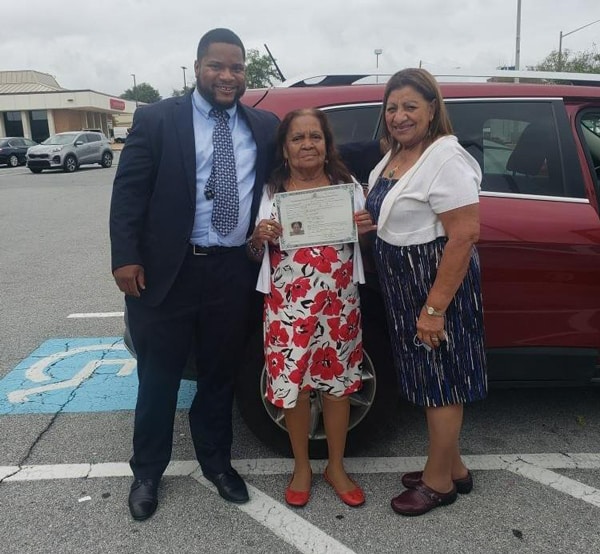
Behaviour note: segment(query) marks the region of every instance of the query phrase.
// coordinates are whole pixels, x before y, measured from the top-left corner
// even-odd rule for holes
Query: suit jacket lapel
[[[191,93],[189,93],[184,96],[176,103],[174,113],[174,124],[179,141],[181,146],[180,150],[187,179],[188,187],[192,201],[195,203],[196,199],[196,150],[195,145]]]

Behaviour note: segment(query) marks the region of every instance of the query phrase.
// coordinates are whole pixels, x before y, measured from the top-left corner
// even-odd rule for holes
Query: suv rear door
[[[537,378],[552,380],[563,378],[566,361],[559,353],[569,354],[569,368],[574,371],[593,372],[595,363],[594,349],[598,348],[600,318],[598,290],[600,246],[600,224],[597,211],[587,196],[576,146],[562,99],[484,99],[447,102],[454,129],[464,147],[478,160],[483,172],[481,200],[481,235],[478,247],[482,260],[486,325],[491,379],[498,368],[505,379],[517,378],[525,370],[538,374]],[[511,354],[510,367],[505,366],[503,354]],[[528,357],[517,358],[519,346]]]
[[[87,140],[86,151],[86,163],[97,163],[101,161],[102,153],[104,146],[99,133],[86,133],[85,135]]]

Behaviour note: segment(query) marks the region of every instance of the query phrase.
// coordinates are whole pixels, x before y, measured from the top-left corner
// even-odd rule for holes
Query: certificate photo
[[[356,186],[352,183],[348,183],[301,191],[279,193],[275,195],[275,202],[279,221],[283,228],[283,233],[280,237],[280,246],[282,250],[286,250],[313,246],[338,244],[357,241],[357,229],[354,220],[354,192]]]

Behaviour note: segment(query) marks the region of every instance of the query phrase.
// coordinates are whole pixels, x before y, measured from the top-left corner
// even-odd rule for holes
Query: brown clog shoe
[[[437,507],[451,504],[456,500],[457,496],[456,486],[453,485],[452,490],[447,493],[441,493],[430,488],[420,480],[414,488],[406,490],[396,497],[391,500],[391,507],[396,513],[407,516],[416,516],[424,514]]]
[[[472,474],[469,470],[467,476],[463,478],[452,480],[459,494],[469,494],[473,488],[473,478]],[[401,481],[406,488],[413,489],[421,481],[423,472],[421,471],[417,471],[415,472],[410,472],[403,475]]]

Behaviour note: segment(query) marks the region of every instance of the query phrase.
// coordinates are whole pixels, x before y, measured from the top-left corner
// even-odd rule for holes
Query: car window
[[[482,191],[558,197],[586,197],[582,184],[577,178],[566,184],[564,180],[557,128],[552,101],[479,101],[475,102],[446,102],[455,132],[464,148],[477,160],[482,169]]]
[[[76,135],[70,134],[59,134],[55,135],[51,135],[48,139],[44,140],[42,144],[47,145],[65,145],[73,143]]]
[[[88,142],[87,138],[87,134],[83,133],[79,135],[78,135],[76,139],[76,142],[79,141],[83,143],[87,143]]]
[[[323,108],[326,114],[330,124],[337,144],[352,142],[367,141],[371,140],[376,137],[381,110],[381,103],[371,104],[333,107],[329,108]]]
[[[600,182],[600,108],[593,110],[587,110],[580,115],[578,120],[580,133],[584,144],[587,148],[588,160],[591,166],[591,174],[595,177],[597,186]]]
[[[101,139],[100,135],[93,133],[86,133],[87,142],[91,143],[94,142],[99,142]]]
[[[25,138],[24,141],[26,146],[28,147],[33,146],[37,144],[36,142],[30,139]]]
[[[11,146],[16,147],[25,147],[26,145],[24,140],[20,138],[16,138],[11,141]]]

